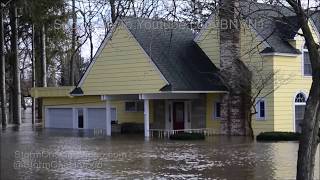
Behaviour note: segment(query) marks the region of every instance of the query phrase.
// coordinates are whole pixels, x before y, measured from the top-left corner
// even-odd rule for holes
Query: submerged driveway
[[[296,142],[262,143],[252,142],[244,137],[224,137],[220,136],[208,137],[203,141],[175,141],[155,139],[145,140],[143,135],[116,135],[110,138],[93,136],[93,133],[84,133],[80,131],[34,128],[30,126],[23,126],[18,129],[10,128],[1,131],[1,179],[67,179],[90,178],[99,179],[150,178],[170,178],[181,179],[194,178],[203,179],[207,178],[218,179],[291,179],[295,178],[297,152],[298,146]],[[319,162],[317,158],[315,177],[319,177]]]

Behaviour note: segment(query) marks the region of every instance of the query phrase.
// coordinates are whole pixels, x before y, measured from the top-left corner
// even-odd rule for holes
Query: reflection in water
[[[242,137],[209,137],[204,141],[174,141],[154,139],[147,141],[141,135],[129,136],[117,135],[111,138],[103,137],[94,137],[92,132],[79,133],[78,131],[34,128],[27,126],[22,126],[19,130],[7,129],[1,132],[1,179],[69,179],[82,177],[104,179],[108,178],[121,179],[128,177],[135,178],[170,178],[181,179],[194,178],[233,179],[295,179],[295,173],[298,143],[293,142],[267,143],[256,143]],[[317,159],[315,176],[319,176],[319,163]]]

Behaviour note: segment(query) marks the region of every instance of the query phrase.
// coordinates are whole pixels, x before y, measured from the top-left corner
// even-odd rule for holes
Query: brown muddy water
[[[110,138],[94,136],[93,132],[85,132],[70,130],[65,130],[34,128],[29,125],[25,125],[19,128],[11,127],[1,131],[1,179],[20,179],[103,179],[238,179],[295,179],[298,143],[294,142],[260,143],[241,137],[231,137],[217,136],[209,137],[204,141],[175,141],[156,139],[145,140],[143,135],[116,135]],[[315,177],[319,178],[319,163],[317,154]]]

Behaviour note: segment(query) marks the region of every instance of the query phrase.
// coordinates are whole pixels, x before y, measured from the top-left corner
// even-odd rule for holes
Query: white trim
[[[161,77],[166,83],[168,85],[170,84],[165,77],[161,72],[157,66],[153,61],[152,59],[146,52],[142,47],[141,45],[134,36],[128,28],[126,24],[120,19],[120,20],[124,26],[124,27],[129,35],[138,45],[140,49],[146,56],[146,58],[147,56],[150,63],[160,75]]]
[[[149,115],[150,117],[149,106],[149,100],[144,100],[144,134],[147,139],[150,135],[150,130],[149,132],[150,126],[150,119]]]
[[[297,95],[301,93],[305,95],[306,100],[307,102],[308,97],[308,93],[304,92],[306,91],[299,90],[301,91],[296,92],[293,98],[293,114],[292,112],[293,116],[293,132],[296,132],[296,125],[295,127],[296,121],[296,116],[295,118],[296,112],[295,113],[296,108],[295,108],[297,104],[299,106],[306,105],[306,103],[296,103],[295,100]]]
[[[112,127],[111,120],[111,103],[110,101],[106,101],[106,108],[105,106],[106,110],[106,134],[107,136],[111,136],[112,130],[111,125]]]
[[[291,57],[295,57],[299,55],[299,54],[284,53],[259,53],[263,56],[280,56]]]
[[[84,81],[87,77],[93,66],[100,55],[110,40],[112,38],[113,34],[118,26],[119,24],[119,17],[114,24],[111,30],[107,35],[96,52],[92,60],[92,61],[89,66],[86,70],[85,73],[80,80],[78,85],[75,87],[80,87],[82,86]]]
[[[312,74],[310,75],[306,75],[305,72],[305,64],[304,60],[305,62],[304,53],[308,52],[309,53],[308,49],[306,49],[304,48],[305,44],[304,42],[301,48],[301,53],[302,51],[301,57],[302,63],[301,61],[302,74],[303,78],[312,78]]]
[[[258,100],[257,98],[256,107],[257,112],[256,116],[256,120],[259,121],[263,121],[267,119],[267,106],[266,99],[264,98],[259,98]],[[264,102],[264,117],[261,117],[260,103],[263,102]]]

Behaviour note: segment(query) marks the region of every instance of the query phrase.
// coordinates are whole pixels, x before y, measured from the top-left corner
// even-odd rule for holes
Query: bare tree
[[[11,15],[10,13],[11,34],[11,58],[13,62],[13,113],[13,123],[20,125],[21,123],[21,94],[20,75],[20,71],[18,55],[18,21],[17,10],[17,6],[15,1],[12,1],[11,4],[10,11]]]
[[[6,101],[7,103],[6,96],[6,83],[5,60],[5,56],[4,35],[4,21],[3,17],[4,15],[3,8],[4,10],[4,5],[5,4],[1,3],[0,8],[0,46],[0,51],[1,55],[0,64],[1,84],[1,106],[1,110],[2,114],[1,115],[2,121],[2,125],[4,128],[7,124],[6,107]]]
[[[315,41],[313,37],[312,32],[309,26],[309,18],[307,13],[303,7],[300,0],[286,0],[290,5],[293,9],[297,16],[300,25],[305,39],[305,43],[308,49],[312,68],[312,83],[307,102],[302,127],[302,131],[301,138],[299,144],[298,158],[297,165],[297,174],[296,178],[299,180],[312,180],[314,177],[314,173],[315,157],[317,148],[319,141],[319,135],[320,107],[320,60],[319,45]]]

